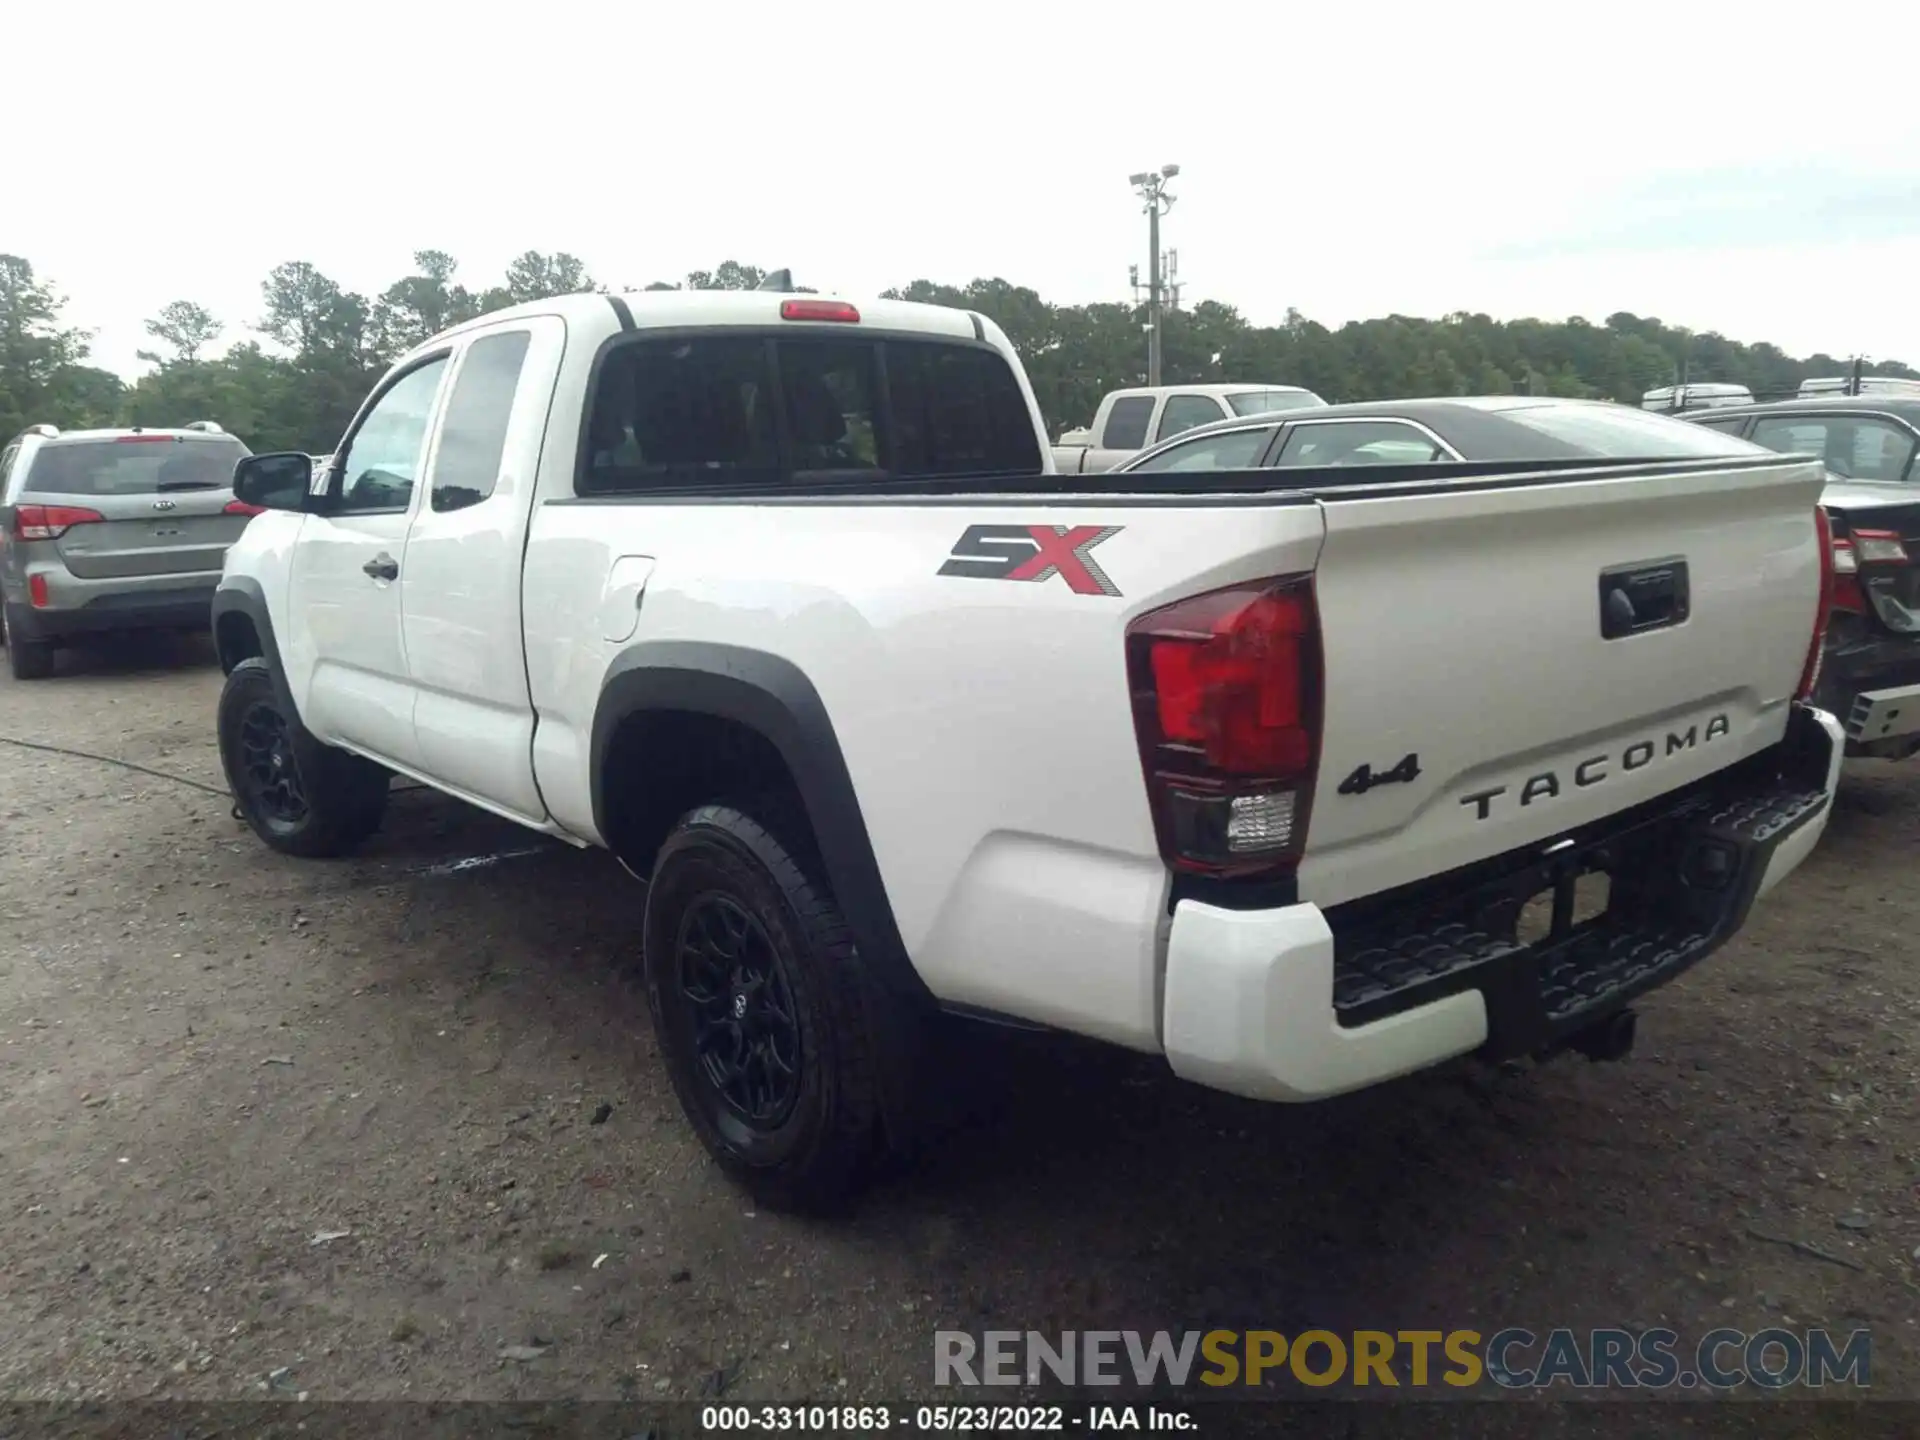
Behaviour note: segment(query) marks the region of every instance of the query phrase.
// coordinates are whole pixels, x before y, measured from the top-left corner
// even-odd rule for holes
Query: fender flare
[[[646,711],[683,711],[729,720],[755,730],[774,746],[795,782],[829,884],[853,938],[865,990],[869,1037],[880,1062],[885,1124],[897,1136],[909,1128],[918,1033],[915,1022],[935,1015],[938,1005],[913,966],[900,935],[849,772],[830,717],[812,682],[792,662],[765,652],[709,642],[650,641],[624,649],[604,677],[591,728],[590,780],[595,828],[603,838],[610,833],[603,783],[607,754],[621,723]]]
[[[251,576],[223,576],[211,600],[211,622],[223,674],[230,674],[234,666],[219,645],[220,621],[228,614],[238,613],[247,618],[260,642],[262,658],[266,660],[278,698],[288,718],[298,723],[298,714],[282,662],[264,588]]]

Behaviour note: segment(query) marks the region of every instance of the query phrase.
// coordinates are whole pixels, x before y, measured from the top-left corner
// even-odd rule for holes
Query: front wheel
[[[656,1035],[678,1098],[703,1143],[727,1173],[772,1207],[815,1211],[839,1208],[856,1189],[877,1146],[878,1084],[866,1027],[854,946],[836,903],[774,832],[744,811],[714,804],[685,815],[659,852],[650,883],[644,930],[644,968]]]
[[[218,712],[218,735],[223,765],[239,812],[260,839],[276,851],[305,858],[334,857],[354,849],[379,828],[389,794],[389,775],[371,762],[313,739],[283,704],[264,659],[242,660],[227,677]]]

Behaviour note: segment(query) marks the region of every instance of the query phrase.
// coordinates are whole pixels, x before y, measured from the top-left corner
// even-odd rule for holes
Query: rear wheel
[[[659,852],[648,893],[643,964],[658,1041],[679,1099],[702,1142],[727,1173],[772,1207],[816,1211],[840,1208],[863,1180],[878,1141],[878,1088],[853,944],[836,903],[780,837],[746,811],[714,804],[684,816]]]
[[[47,678],[53,674],[55,646],[51,640],[23,638],[21,627],[13,619],[14,606],[0,606],[0,641],[7,649],[10,673],[17,679],[27,680]]]
[[[390,776],[370,761],[315,740],[284,707],[264,659],[245,659],[228,675],[218,711],[218,732],[223,765],[240,814],[264,843],[283,853],[310,858],[338,856],[354,849],[378,829],[387,802]]]

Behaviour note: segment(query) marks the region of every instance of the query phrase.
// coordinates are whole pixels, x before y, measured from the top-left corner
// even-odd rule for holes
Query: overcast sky
[[[857,294],[912,280],[1003,276],[1060,303],[1126,299],[1128,264],[1146,260],[1146,230],[1126,176],[1173,161],[1182,167],[1163,243],[1177,249],[1187,300],[1223,300],[1264,324],[1295,308],[1329,325],[1392,312],[1603,317],[1622,309],[1734,338],[1920,363],[1920,105],[1912,82],[1920,6],[1872,3],[1787,12],[1785,27],[1748,7],[1717,4],[1261,4],[903,3],[425,5],[416,0],[278,6],[211,0],[64,0],[9,15],[0,140],[8,193],[0,249],[21,252],[69,298],[68,320],[96,330],[95,362],[132,374],[145,318],[179,297],[207,305],[238,339],[261,313],[259,282],[276,262],[304,258],[349,288],[377,294],[421,248],[448,249],[477,288],[524,248],[573,251],[604,283],[637,286],[730,259],[793,270],[799,283]]]

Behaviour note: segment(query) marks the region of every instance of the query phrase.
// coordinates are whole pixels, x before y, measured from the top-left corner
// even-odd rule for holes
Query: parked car
[[[1187,1080],[1266,1100],[1302,1101],[1352,1090],[1462,1055],[1625,1054],[1637,997],[1717,949],[1818,840],[1841,762],[1837,722],[1804,702],[1826,610],[1819,466],[1631,410],[1661,457],[1299,468],[1058,478],[1018,356],[997,325],[956,309],[749,291],[563,296],[489,314],[402,357],[360,408],[317,495],[305,453],[243,460],[238,494],[268,508],[229,552],[213,611],[225,678],[217,737],[237,809],[265,845],[296,856],[344,853],[377,829],[395,772],[574,844],[606,847],[649,882],[639,944],[662,1061],[694,1129],[725,1170],[779,1204],[844,1199],[877,1144],[913,1135],[930,1076],[954,1074],[933,1044],[960,1015],[1069,1030],[1161,1056]],[[1281,413],[1256,424],[1299,428],[1347,454],[1353,434]],[[1459,402],[1447,413],[1555,438]],[[1564,409],[1561,429],[1619,421]]]
[[[236,463],[250,453],[245,445],[209,421],[177,429],[106,429],[62,432],[50,425],[35,425],[14,438],[0,454],[0,625],[13,675],[24,680],[51,675],[56,647],[87,637],[143,630],[205,630],[226,547],[239,536],[255,508],[235,500],[230,486]]]
[[[1817,456],[1830,477],[1822,499],[1830,518],[1837,580],[1833,614],[1816,699],[1844,722],[1848,754],[1897,759],[1920,753],[1920,458],[1920,397],[1882,392],[1778,402],[1690,418],[1703,427],[1781,452]]]
[[[1065,433],[1052,448],[1054,468],[1061,473],[1099,473],[1148,447],[1198,426],[1232,417],[1249,416],[1325,405],[1325,401],[1313,392],[1294,386],[1213,384],[1130,388],[1111,392],[1102,399],[1090,428]]]
[[[1114,466],[1114,474],[1307,467],[1403,466],[1459,462],[1486,462],[1712,458],[1753,452],[1754,447],[1700,430],[1677,419],[1613,403],[1543,397],[1497,396],[1360,402],[1217,422],[1196,428]]]

